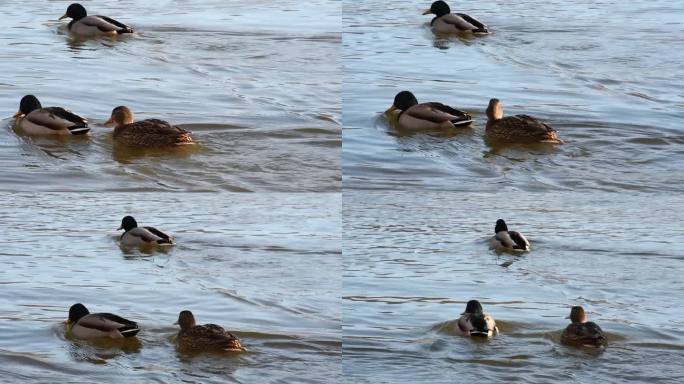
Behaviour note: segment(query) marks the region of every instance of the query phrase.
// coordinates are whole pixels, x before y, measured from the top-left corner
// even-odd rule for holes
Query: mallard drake
[[[71,306],[69,310],[69,316],[66,324],[71,327],[71,333],[78,338],[107,338],[118,339],[126,337],[134,337],[140,330],[136,322],[131,321],[116,315],[109,313],[95,313],[91,314],[83,304],[78,303]]]
[[[124,24],[106,16],[88,16],[85,8],[81,5],[77,3],[72,3],[67,9],[66,13],[58,19],[71,18],[72,20],[68,26],[69,31],[75,34],[85,36],[108,35],[113,35],[130,33],[134,32],[132,28]]]
[[[136,220],[131,216],[125,216],[122,220],[121,225],[118,230],[122,229],[126,231],[120,236],[120,243],[125,246],[158,245],[173,245],[173,238],[167,234],[153,227],[147,226],[143,227],[139,227]]]
[[[509,231],[507,225],[503,219],[498,219],[495,226],[495,235],[492,239],[492,247],[499,249],[503,249],[517,251],[530,251],[530,244],[529,242],[522,233],[514,231]]]
[[[575,306],[571,308],[570,315],[567,317],[571,320],[571,324],[566,327],[561,335],[561,343],[570,346],[584,346],[601,347],[607,345],[607,339],[603,331],[596,323],[587,321],[585,310],[580,306]]]
[[[486,112],[488,119],[485,133],[488,140],[500,143],[519,143],[523,144],[542,143],[562,144],[564,142],[558,138],[555,130],[549,126],[533,117],[527,115],[503,116],[503,108],[499,99],[491,99],[487,108]]]
[[[242,345],[237,336],[227,331],[221,326],[213,324],[197,325],[193,314],[188,309],[180,312],[177,323],[181,328],[177,336],[177,344],[180,349],[193,350],[237,351],[242,351],[246,350]]]
[[[408,91],[402,91],[397,94],[392,105],[385,113],[391,123],[399,129],[414,130],[432,130],[459,127],[468,125],[473,121],[469,114],[438,102],[419,103],[414,95]]]
[[[115,127],[113,135],[115,142],[132,147],[138,147],[142,148],[186,145],[194,143],[188,132],[176,126],[172,126],[166,121],[155,119],[148,119],[134,122],[133,114],[128,107],[120,106],[113,109],[111,116],[104,124],[106,126],[115,125]]]
[[[16,124],[26,133],[30,135],[71,135],[86,134],[89,130],[86,119],[71,112],[61,107],[49,107],[43,108],[37,98],[33,95],[26,95],[21,99],[19,111],[14,116],[16,119]]]
[[[432,3],[431,7],[423,12],[424,15],[431,14],[435,15],[431,22],[431,26],[434,32],[441,34],[460,33],[464,32],[478,34],[489,34],[487,26],[478,20],[464,13],[451,13],[451,9],[447,3],[440,0]]]
[[[490,315],[484,313],[480,302],[476,300],[471,300],[467,303],[465,312],[462,313],[457,323],[458,332],[466,336],[483,337],[490,337],[498,333],[498,329],[494,320]]]

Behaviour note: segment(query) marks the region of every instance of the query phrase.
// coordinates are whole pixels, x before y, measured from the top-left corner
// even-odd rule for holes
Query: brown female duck
[[[601,328],[596,323],[587,321],[586,315],[584,309],[580,306],[573,306],[570,315],[571,324],[566,327],[561,336],[561,343],[570,346],[583,346],[602,347],[607,345],[607,340],[605,335]]]
[[[486,127],[486,138],[491,141],[501,143],[518,143],[522,144],[543,143],[561,144],[564,142],[558,138],[555,130],[546,124],[533,117],[526,115],[503,116],[503,110],[501,102],[497,99],[491,99],[486,112],[488,119]]]
[[[185,350],[208,351],[212,350],[217,351],[242,351],[246,350],[242,345],[237,336],[227,331],[223,327],[214,324],[196,325],[195,318],[191,311],[185,310],[180,312],[177,323],[181,328],[177,337],[177,344],[179,348]]]
[[[148,119],[134,122],[133,114],[128,107],[120,106],[113,109],[111,116],[104,125],[108,126],[114,123],[115,127],[113,136],[116,143],[123,144],[127,146],[143,148],[186,145],[194,143],[188,132],[176,126],[172,126],[168,122],[157,119]]]

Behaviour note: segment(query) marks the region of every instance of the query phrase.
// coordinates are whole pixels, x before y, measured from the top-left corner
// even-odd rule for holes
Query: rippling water
[[[494,34],[480,38],[436,38],[427,27],[430,17],[419,14],[431,1],[421,2],[348,1],[344,5],[343,69],[345,73],[343,91],[344,147],[343,160],[345,188],[376,189],[380,188],[419,187],[479,192],[518,189],[532,191],[585,190],[624,191],[682,191],[684,176],[679,170],[684,162],[682,119],[684,115],[684,55],[680,42],[684,27],[681,16],[684,11],[684,3],[667,1],[585,1],[459,2],[451,7],[478,17],[490,26]],[[396,92],[411,89],[420,101],[442,101],[472,113],[476,122],[471,129],[440,133],[403,135],[390,129],[380,115],[391,103]],[[567,144],[550,150],[519,148],[489,148],[482,140],[486,118],[484,112],[489,98],[500,98],[507,114],[527,113],[539,117],[555,127]]]
[[[340,166],[340,4],[334,1],[235,1],[197,0],[178,2],[121,1],[84,3],[91,14],[105,14],[131,25],[140,32],[136,36],[113,39],[80,40],[72,38],[57,18],[63,14],[69,2],[24,2],[2,1],[4,28],[0,41],[0,124],[8,129],[0,129],[0,189],[9,190],[90,191],[96,190],[233,191],[338,191],[341,183]],[[194,151],[144,153],[112,150],[111,129],[102,126],[115,105],[129,105],[138,118],[162,118],[191,131],[199,146]],[[61,105],[89,119],[92,129],[90,138],[65,140],[25,138],[12,131],[12,116],[24,94],[35,94],[44,106]]]
[[[121,375],[134,382],[224,383],[229,382],[335,382],[339,379],[341,359],[340,310],[340,199],[338,194],[190,194],[58,194],[4,194],[0,220],[5,224],[0,243],[0,299],[3,303],[0,321],[0,375],[4,382],[118,382]],[[181,309],[191,309],[201,323],[215,322],[235,331],[250,351],[226,356],[190,356],[177,353],[172,340],[179,329],[174,324]],[[81,301],[93,311],[112,311],[139,322],[142,329],[135,342],[104,344],[67,339],[63,324],[70,305]],[[151,253],[119,249],[117,228],[124,214],[134,214],[142,224],[153,225],[176,236],[178,246]]]
[[[467,194],[423,193],[419,202],[413,193],[359,192],[344,194],[343,372],[349,383],[394,383],[410,377],[412,382],[588,382],[619,383],[628,382],[675,383],[681,378],[680,362],[684,356],[682,294],[684,287],[681,278],[684,234],[680,229],[682,202],[678,197],[639,195],[616,198],[615,193],[589,195],[573,192],[554,194],[523,194],[510,197],[511,205],[503,210],[503,196],[492,194]],[[610,345],[603,353],[560,346],[560,332],[565,326],[571,305],[583,305],[591,318],[607,332]],[[486,311],[493,315],[502,333],[486,342],[457,336],[443,330],[464,311],[466,301],[475,298],[481,300]],[[510,226],[527,234],[533,251],[520,256],[495,253],[487,244],[497,218],[506,218]]]

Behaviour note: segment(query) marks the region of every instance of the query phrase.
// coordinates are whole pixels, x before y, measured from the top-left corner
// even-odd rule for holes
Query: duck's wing
[[[472,30],[475,32],[488,32],[487,26],[486,25],[475,18],[468,15],[464,13],[455,13],[468,23],[477,28]]]
[[[546,124],[533,117],[526,115],[517,115],[513,116],[507,116],[487,126],[487,134],[492,135],[497,139],[512,142],[528,143],[543,142],[548,142],[563,143],[558,138],[555,130]]]
[[[438,19],[447,24],[454,26],[454,28],[460,31],[468,31],[478,29],[478,27],[472,24],[464,18],[458,14],[451,13],[442,16]]]
[[[428,103],[424,103],[431,107],[434,110],[454,116],[455,118],[448,120],[457,125],[466,125],[472,122],[472,116],[466,112],[458,110],[450,106],[437,102],[430,102]]]
[[[106,16],[98,15],[96,17],[101,19],[112,25],[114,25],[118,27],[117,32],[120,33],[133,33],[133,29],[127,25],[120,22],[116,20]]]
[[[32,123],[54,130],[62,130],[74,127],[87,127],[87,120],[61,107],[48,107],[32,111],[25,118]]]
[[[108,18],[104,18],[101,16],[91,15],[80,19],[77,21],[73,22],[74,27],[79,24],[89,27],[95,28],[103,33],[110,33],[119,31],[121,28],[120,26],[114,23],[109,22],[107,19],[112,20]]]
[[[93,314],[90,314],[83,317],[78,321],[78,325],[88,328],[94,329],[105,332],[108,332],[122,328],[137,328],[137,324],[134,322],[126,319],[114,314],[108,313],[97,313]]]
[[[196,325],[190,329],[183,332],[186,339],[191,340],[198,346],[202,346],[210,348],[225,349],[243,349],[240,342],[239,338],[235,335],[227,331],[221,326],[214,324]]]
[[[528,241],[522,233],[514,231],[508,231],[509,236],[511,240],[515,243],[515,248],[526,250],[529,248],[529,243]]]
[[[436,123],[441,123],[459,119],[458,114],[452,114],[448,112],[448,107],[440,103],[424,103],[422,104],[418,104],[411,107],[404,112],[407,115],[417,119],[429,121]]]
[[[511,240],[510,232],[508,231],[501,231],[495,234],[495,239],[503,246],[507,248],[512,248],[516,245],[512,238]]]
[[[607,342],[606,338],[601,328],[596,324],[592,322],[587,322],[579,324],[571,324],[566,327],[561,336],[561,343],[574,346],[598,346],[605,345]]]
[[[162,239],[144,227],[137,227],[128,231],[123,235],[136,237],[141,239],[145,242],[149,243],[156,242]]]
[[[471,315],[469,314],[464,314],[458,319],[457,323],[458,329],[464,334],[468,335],[474,328],[471,323],[470,319]]]
[[[169,235],[153,227],[148,226],[142,227],[147,230],[151,233],[157,236],[162,239],[168,241],[169,243],[173,240],[172,239]]]

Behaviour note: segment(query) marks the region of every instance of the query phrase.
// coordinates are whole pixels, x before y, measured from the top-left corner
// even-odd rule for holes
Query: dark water
[[[74,39],[65,31],[66,22],[57,22],[69,3],[2,1],[4,30],[0,40],[0,116],[3,128],[0,133],[0,188],[6,190],[99,191],[338,191],[340,187],[340,44],[340,4],[328,1],[288,1],[272,2],[209,1],[163,2],[123,1],[114,3],[90,2],[84,5],[95,14],[104,14],[128,23],[141,32],[136,36],[116,39],[84,40]],[[162,118],[191,131],[199,146],[194,151],[151,153],[113,150],[110,129],[102,126],[115,106],[128,105],[139,118]],[[23,138],[9,128],[22,96],[34,93],[45,106],[61,105],[89,119],[92,130],[90,139],[63,140]]]
[[[0,300],[3,304],[0,319],[0,376],[3,382],[119,382],[122,375],[130,382],[174,382],[197,383],[255,382],[338,382],[341,362],[340,307],[340,200],[337,194],[122,194],[33,194],[3,194],[0,221],[5,223],[0,242]],[[218,323],[237,333],[249,351],[241,354],[192,356],[178,353],[173,346],[178,327],[173,325],[181,309],[192,309],[200,323]],[[67,317],[70,304],[82,301],[91,311],[114,312],[139,322],[141,329],[136,342],[107,343],[72,340],[65,333],[63,322]],[[121,216],[133,213],[142,224],[153,225],[174,235],[179,245],[156,252],[120,249],[117,242]]]

